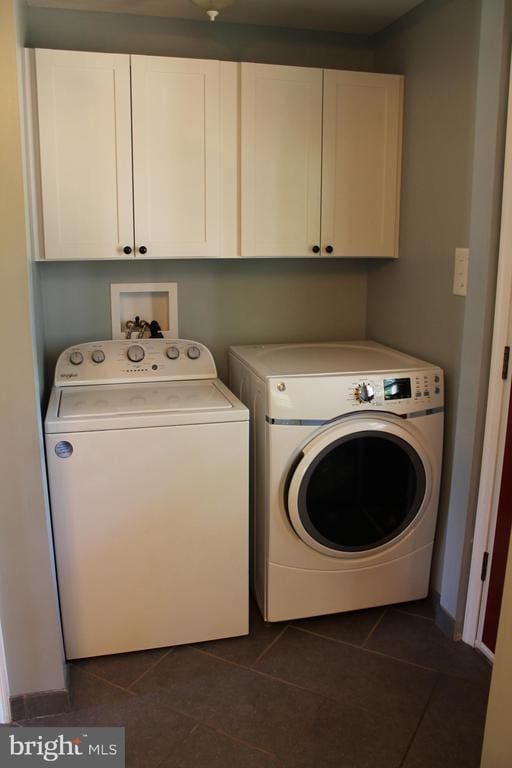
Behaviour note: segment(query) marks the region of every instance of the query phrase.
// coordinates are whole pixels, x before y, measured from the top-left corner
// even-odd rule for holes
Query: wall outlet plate
[[[140,284],[111,284],[111,299],[112,339],[121,339],[126,338],[126,322],[138,316],[149,323],[154,319],[158,322],[164,337],[169,338],[179,338],[178,323],[177,292],[177,283],[142,283]]]
[[[469,248],[455,248],[454,267],[453,290],[454,295],[462,296],[466,296],[467,294],[468,273],[469,255]]]

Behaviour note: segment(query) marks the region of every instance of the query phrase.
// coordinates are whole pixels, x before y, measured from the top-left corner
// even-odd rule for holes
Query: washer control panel
[[[75,345],[62,352],[57,362],[55,373],[55,386],[66,386],[103,383],[130,383],[136,380],[150,382],[217,378],[217,372],[212,353],[202,344],[195,341],[179,339],[134,339],[93,342]]]

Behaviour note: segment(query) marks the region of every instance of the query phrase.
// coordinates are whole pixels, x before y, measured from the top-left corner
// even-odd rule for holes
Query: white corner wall
[[[2,315],[9,320],[9,332],[2,335],[3,376],[0,391],[0,452],[0,486],[2,490],[0,513],[0,620],[4,643],[10,695],[65,688],[62,643],[54,577],[49,551],[49,525],[41,458],[41,440],[33,354],[25,216],[20,126],[16,20],[18,9],[15,0],[4,0],[0,5],[0,102],[2,106],[0,129],[0,206],[2,241],[2,258],[0,262],[0,279],[2,287]]]

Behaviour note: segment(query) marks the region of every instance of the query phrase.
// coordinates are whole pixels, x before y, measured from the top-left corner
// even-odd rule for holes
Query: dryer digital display
[[[394,378],[390,379],[384,379],[384,400],[397,400],[411,397],[411,382],[410,378]]]

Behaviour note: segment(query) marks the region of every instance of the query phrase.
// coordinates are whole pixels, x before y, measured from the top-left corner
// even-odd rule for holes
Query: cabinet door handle
[[[123,247],[123,252],[128,255],[132,253],[132,249],[129,245]]]
[[[320,246],[316,245],[315,244],[312,248],[312,252],[315,253],[315,254],[320,252]]]
[[[142,246],[139,247],[139,253],[143,254],[143,255],[147,253],[147,247],[142,245]]]
[[[325,248],[326,253],[330,254],[333,253],[333,249],[334,250],[332,245],[327,245]]]

